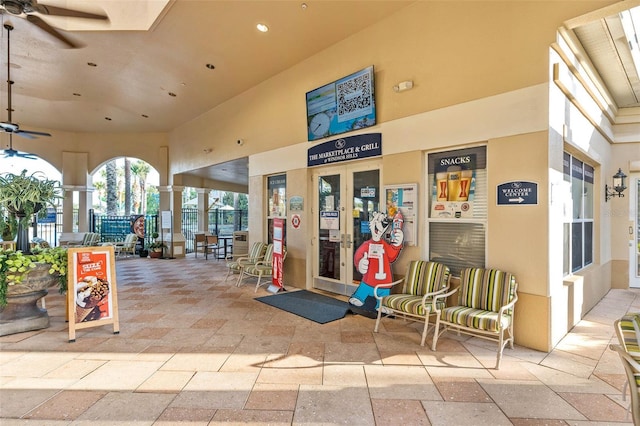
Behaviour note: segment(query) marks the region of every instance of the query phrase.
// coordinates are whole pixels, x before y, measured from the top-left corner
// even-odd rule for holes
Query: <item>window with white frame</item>
[[[267,231],[268,233],[267,240],[268,244],[273,242],[273,218],[281,218],[285,219],[287,214],[286,207],[286,174],[279,174],[281,175],[267,176],[267,206],[268,210],[267,219]]]
[[[564,242],[563,271],[564,275],[569,275],[593,263],[594,194],[593,190],[594,176],[594,167],[580,160],[565,152],[563,160],[563,175],[565,184],[570,188],[567,195],[571,198],[565,205],[563,238]]]
[[[487,190],[486,146],[428,154],[428,186],[427,195],[429,202],[428,226],[429,260],[445,263],[456,276],[463,267],[484,267],[486,250]]]

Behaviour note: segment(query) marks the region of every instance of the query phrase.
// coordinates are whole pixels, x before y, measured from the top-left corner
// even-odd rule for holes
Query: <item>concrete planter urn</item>
[[[38,306],[38,301],[48,294],[48,289],[58,285],[58,276],[54,274],[49,274],[50,264],[37,264],[35,268],[30,270],[22,282],[7,287],[6,295],[7,303],[4,307],[0,308],[0,336],[41,329],[49,327],[49,316],[47,311]]]

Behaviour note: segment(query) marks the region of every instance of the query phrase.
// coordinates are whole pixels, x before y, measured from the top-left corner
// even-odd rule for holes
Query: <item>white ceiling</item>
[[[100,0],[42,0],[42,4],[108,14],[108,21],[52,17],[34,13],[57,28],[75,29],[63,32],[65,36],[84,47],[71,49],[26,20],[26,16],[0,15],[3,24],[9,20],[14,27],[11,36],[11,65],[13,121],[31,130],[86,132],[164,132],[172,130],[242,92],[408,5],[412,1],[346,1],[309,0],[305,9],[302,1],[158,0]],[[619,106],[640,106],[640,86],[637,75],[624,65],[627,59],[620,47],[616,16],[573,28]],[[246,184],[246,158],[231,163],[204,168],[192,173],[206,177],[215,175],[220,179]],[[6,121],[7,93],[6,31],[2,31],[0,64],[0,121]],[[271,27],[268,33],[259,33],[255,27],[260,21]],[[28,2],[34,0],[0,0],[2,4],[8,1]],[[208,62],[215,66],[214,70],[206,69]]]

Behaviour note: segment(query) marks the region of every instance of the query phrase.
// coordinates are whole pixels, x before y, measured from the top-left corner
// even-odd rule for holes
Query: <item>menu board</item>
[[[75,330],[92,327],[113,324],[115,334],[119,334],[119,327],[117,303],[117,290],[115,268],[114,246],[105,246],[103,247],[92,247],[72,248],[68,249],[68,284],[67,299],[69,331],[69,342],[75,341]]]

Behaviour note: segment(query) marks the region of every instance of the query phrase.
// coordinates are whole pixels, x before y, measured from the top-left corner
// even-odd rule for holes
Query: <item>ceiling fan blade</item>
[[[107,20],[108,16],[90,13],[74,10],[53,6],[49,6],[38,4],[33,4],[33,10],[42,14],[53,16],[61,16],[83,18],[88,19],[92,19]]]
[[[68,47],[72,48],[83,47],[78,44],[71,41],[64,36],[39,17],[34,15],[26,15],[27,21],[33,24],[46,32],[62,42]]]
[[[53,136],[49,133],[36,131],[17,129],[14,133],[20,136],[33,139],[33,136],[46,136],[48,137]]]

